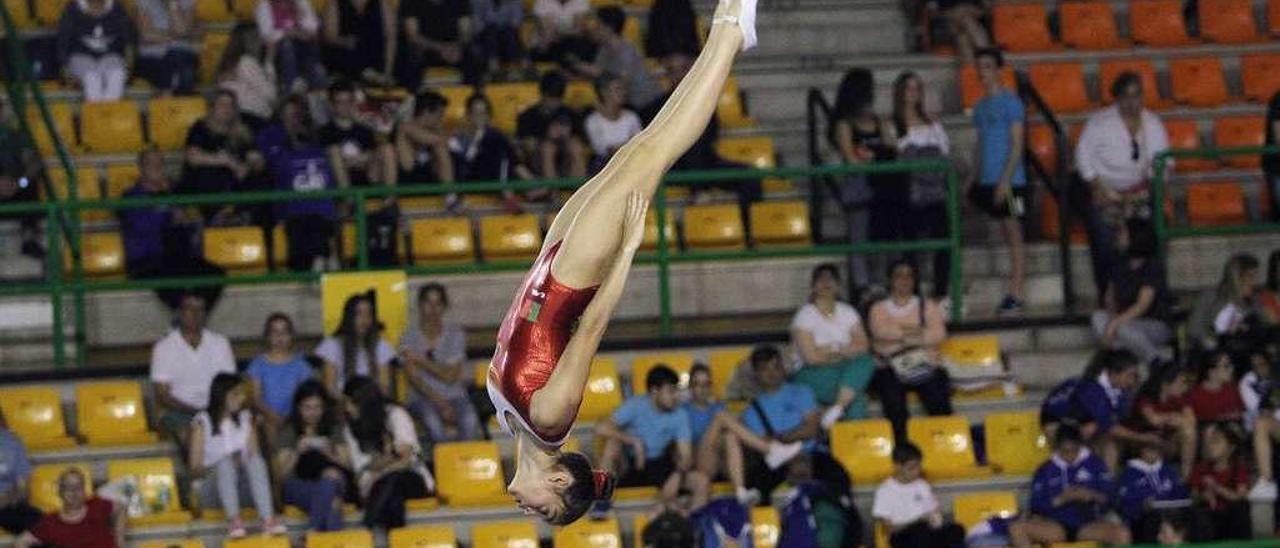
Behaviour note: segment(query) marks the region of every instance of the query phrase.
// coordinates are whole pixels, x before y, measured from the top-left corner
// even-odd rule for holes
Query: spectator
[[[154,397],[161,411],[158,427],[185,447],[190,433],[189,426],[199,411],[204,410],[209,400],[211,383],[218,374],[236,372],[235,358],[227,338],[206,328],[206,301],[200,294],[188,293],[182,297],[177,316],[177,326],[153,346],[150,364],[150,378],[154,391]]]
[[[1030,506],[1031,516],[1010,525],[1010,536],[1013,545],[1020,548],[1029,546],[1033,543],[1049,543],[1073,541],[1096,542],[1111,544],[1128,544],[1131,539],[1127,527],[1103,519],[1112,506],[1115,486],[1106,464],[1083,444],[1080,431],[1071,426],[1063,425],[1056,430],[1053,455],[1037,469],[1032,479]]]
[[[964,528],[953,523],[946,523],[938,502],[928,482],[921,477],[922,454],[919,448],[909,441],[894,447],[892,452],[893,474],[883,481],[875,492],[872,512],[873,517],[884,524],[891,548],[910,548],[925,546],[964,548]]]
[[[405,526],[405,503],[409,500],[429,496],[434,490],[434,480],[421,459],[421,448],[409,414],[400,406],[386,400],[376,383],[367,377],[356,376],[349,379],[344,388],[347,423],[343,438],[350,449],[353,468],[357,471],[356,483],[365,511],[363,521],[365,528],[391,529]]]
[[[136,4],[139,35],[138,55],[136,61],[137,74],[163,93],[191,94],[195,92],[199,51],[196,44],[198,28],[195,17],[195,0],[139,0]]]
[[[473,35],[469,48],[477,66],[491,73],[499,69],[499,63],[510,67],[528,65],[528,59],[524,54],[520,36],[520,28],[524,18],[524,5],[522,1],[514,0],[470,0],[472,17]]]
[[[946,337],[945,321],[938,304],[920,295],[914,269],[908,261],[898,261],[890,269],[890,293],[888,297],[874,304],[869,313],[869,324],[873,349],[879,361],[871,379],[871,391],[879,395],[886,416],[894,425],[896,439],[905,440],[907,416],[906,392],[914,389],[929,415],[950,415],[952,411],[950,379],[941,364],[940,345]]]
[[[1201,367],[1200,382],[1189,394],[1188,399],[1199,422],[1242,421],[1245,409],[1238,388],[1233,381],[1233,365],[1228,355],[1222,352],[1208,353]]]
[[[261,414],[272,434],[284,425],[291,413],[295,392],[301,384],[314,378],[314,371],[309,362],[295,350],[295,331],[292,319],[281,311],[269,315],[264,326],[265,351],[252,360],[245,372],[255,398],[254,406]]]
[[[276,476],[281,479],[283,499],[285,503],[303,509],[308,515],[310,529],[320,531],[341,530],[344,526],[341,503],[347,498],[354,500],[355,494],[348,447],[343,439],[339,417],[341,412],[321,381],[312,379],[301,383],[294,394],[290,413],[279,434],[274,461]]]
[[[293,92],[324,88],[326,77],[317,39],[320,28],[320,22],[310,2],[305,0],[259,0],[256,11],[256,21],[259,32],[268,52],[268,58],[274,58],[283,86]]]
[[[874,112],[874,85],[872,73],[864,68],[852,68],[844,75],[837,91],[829,140],[833,148],[839,152],[842,162],[848,164],[863,164],[893,160],[895,156],[894,146],[890,141],[891,134],[883,121]],[[900,177],[892,174],[850,175],[840,187],[838,197],[846,215],[849,240],[856,243],[871,240],[900,239],[905,211],[901,211],[903,192]],[[863,255],[852,255],[849,260],[850,275],[855,286],[861,288],[870,283],[869,260]],[[875,264],[883,262],[873,256]]]
[[[1136,357],[1125,351],[1103,350],[1096,353],[1081,377],[1063,382],[1053,389],[1042,404],[1040,411],[1040,422],[1046,434],[1052,437],[1055,430],[1065,425],[1075,428],[1105,460],[1109,470],[1118,470],[1122,443],[1156,441],[1162,439],[1157,433],[1138,433],[1120,420],[1130,407],[1131,393],[1138,381],[1138,365]]]
[[[875,362],[869,351],[867,331],[856,309],[840,299],[840,280],[837,267],[832,263],[825,263],[813,268],[811,279],[811,292],[809,302],[802,306],[793,317],[790,328],[792,345],[796,350],[796,370],[791,381],[810,387],[818,403],[827,407],[822,416],[821,425],[827,430],[839,419],[853,420],[867,417],[867,386],[875,369]]]
[[[42,514],[28,502],[32,467],[23,443],[8,427],[6,422],[0,416],[0,527],[12,535],[20,535],[40,521]]]
[[[357,86],[348,82],[340,82],[330,86],[329,93],[331,112],[331,120],[319,130],[319,143],[326,147],[337,185],[342,188],[371,186],[376,183],[395,185],[395,174],[393,149],[389,144],[379,141],[372,128],[359,118],[357,110]],[[386,0],[369,0],[382,2]]]
[[[1158,116],[1143,107],[1143,92],[1141,78],[1134,72],[1124,72],[1116,78],[1110,89],[1116,103],[1091,115],[1076,146],[1076,167],[1085,185],[1076,185],[1074,200],[1088,230],[1094,277],[1100,295],[1104,294],[1108,281],[1114,280],[1111,270],[1119,267],[1122,258],[1117,252],[1117,232],[1128,218],[1150,219],[1152,204],[1150,185],[1154,176],[1154,161],[1156,156],[1169,148],[1167,133]]]
[[[1280,154],[1263,154],[1263,169],[1265,177],[1265,183],[1269,189],[1271,220],[1276,221],[1280,220]],[[1265,146],[1275,146],[1279,143],[1278,136],[1280,136],[1280,90],[1268,102],[1265,126]]]
[[[1139,445],[1138,458],[1130,459],[1119,481],[1118,508],[1131,530],[1136,543],[1155,543],[1159,535],[1162,519],[1161,504],[1167,505],[1181,501],[1189,502],[1189,492],[1181,473],[1164,461],[1162,445],[1153,441]]]
[[[1136,355],[1142,363],[1151,366],[1150,370],[1155,371],[1164,359],[1160,349],[1172,340],[1173,333],[1168,323],[1170,317],[1169,308],[1172,301],[1163,267],[1156,253],[1157,242],[1153,227],[1146,221],[1133,219],[1120,231],[1117,246],[1128,260],[1111,267],[1104,295],[1104,309],[1093,312],[1092,322],[1095,335],[1100,338],[1104,347],[1128,350]]]
[[[1190,484],[1198,502],[1197,506],[1205,515],[1208,522],[1204,524],[1212,532],[1206,537],[1213,540],[1249,539],[1253,536],[1248,496],[1250,481],[1249,470],[1241,454],[1242,439],[1237,426],[1223,423],[1211,423],[1203,431],[1204,442],[1202,460],[1196,463],[1190,479]]]
[[[1221,349],[1229,354],[1232,361],[1241,364],[1247,363],[1248,357],[1266,341],[1268,328],[1276,323],[1276,318],[1269,318],[1265,310],[1258,307],[1255,294],[1259,276],[1260,264],[1256,258],[1248,254],[1236,254],[1228,260],[1216,288],[1202,292],[1197,300],[1187,323],[1188,335],[1203,349]]]
[[[242,117],[247,125],[256,131],[264,128],[273,115],[278,94],[278,84],[275,66],[267,59],[261,38],[255,25],[247,23],[237,24],[233,30],[226,49],[220,59],[216,72],[219,89],[231,92],[235,98]]]
[[[466,388],[470,378],[466,361],[466,334],[458,323],[444,321],[449,305],[448,295],[443,285],[428,282],[419,289],[417,298],[418,320],[416,328],[406,330],[401,336],[399,357],[406,368],[406,377],[415,394],[408,409],[424,423],[428,437],[435,442],[445,442],[475,440],[483,437],[478,417],[470,401]]]
[[[969,197],[973,204],[998,221],[1010,253],[1011,269],[1007,293],[997,308],[999,315],[1019,312],[1023,306],[1023,282],[1027,265],[1021,223],[1025,215],[1028,190],[1023,164],[1024,126],[1025,117],[1023,105],[1015,92],[1004,88],[1001,79],[1001,70],[1004,64],[1002,54],[993,48],[976,51],[976,65],[985,94],[973,109],[973,117],[978,136],[976,180],[970,182]]]
[[[448,147],[448,137],[444,130],[444,112],[448,101],[442,96],[430,90],[415,97],[412,117],[400,123],[395,133],[395,144],[399,170],[398,180],[410,184],[439,183],[452,183],[455,179],[454,161]]]
[[[208,114],[191,126],[187,133],[182,180],[180,191],[184,193],[215,193],[247,190],[253,185],[252,176],[262,167],[262,157],[253,148],[253,135],[248,127],[240,118],[235,94],[225,90],[217,91],[210,103]],[[222,206],[206,206],[205,214],[211,224],[218,225],[235,223],[236,206],[226,205]]]
[[[11,106],[5,101],[0,103],[0,204],[37,202],[40,198],[36,183],[41,176],[43,164],[27,133],[20,131],[20,124]],[[40,225],[44,215],[28,213],[12,215],[0,215],[0,219],[17,219],[19,223],[20,250],[22,254],[33,259],[42,260],[48,251],[44,247]]]
[[[523,179],[533,179],[532,173],[519,163],[515,150],[507,136],[490,124],[492,109],[492,104],[483,94],[473,94],[466,101],[468,127],[450,139],[449,146],[451,153],[457,160],[457,174],[462,181],[484,182],[507,181],[512,177]],[[520,204],[513,191],[503,191],[505,209],[510,213],[520,212]]]
[[[953,38],[960,58],[965,64],[974,62],[975,51],[991,47],[990,37],[982,22],[988,15],[985,3],[978,0],[937,0],[937,8],[942,14],[949,29],[949,33]]]
[[[567,83],[563,74],[558,71],[549,71],[542,76],[539,85],[539,101],[518,115],[516,134],[522,153],[532,165],[535,172],[544,178],[585,177],[587,170],[587,149],[584,143],[584,132],[581,115],[563,103]]]
[[[147,207],[117,209],[125,253],[126,272],[130,278],[139,279],[162,277],[201,276],[222,276],[226,271],[204,259],[202,251],[196,245],[200,236],[199,215],[194,209],[161,205]],[[135,185],[124,191],[123,198],[137,198],[163,196],[170,194],[171,183],[165,168],[163,154],[153,149],[148,149],[138,154],[139,178]],[[154,291],[171,311],[177,311],[184,293],[194,291],[200,293],[210,309],[214,307],[220,298],[222,286],[212,285],[197,289],[163,288]]]
[[[697,16],[690,0],[655,0],[648,10],[648,31],[644,37],[644,52],[646,57],[663,59],[675,54],[686,56],[694,56],[702,49],[697,24]]]
[[[1280,323],[1280,249],[1269,254],[1267,260],[1268,264],[1265,283],[1257,292],[1257,303],[1263,313],[1263,317],[1272,319],[1274,323]]]
[[[643,56],[636,48],[621,35],[627,18],[622,8],[615,6],[599,7],[596,16],[598,24],[591,26],[590,36],[599,46],[592,63],[570,58],[570,68],[576,73],[591,78],[598,78],[606,74],[612,75],[622,81],[625,89],[626,104],[634,108],[646,106],[664,92],[650,73]]]
[[[98,548],[124,548],[127,518],[125,509],[120,505],[98,497],[88,495],[88,480],[81,471],[69,466],[58,478],[58,494],[62,507],[56,512],[46,515],[29,530],[21,534],[14,542],[16,548],[29,548],[35,546]]]
[[[1197,443],[1197,420],[1187,397],[1191,381],[1190,376],[1185,370],[1171,366],[1153,372],[1151,376],[1141,388],[1132,412],[1125,424],[1134,432],[1146,435],[1152,434],[1161,439],[1160,449],[1167,454],[1178,454],[1183,478],[1188,476],[1195,460]],[[1147,438],[1143,443],[1156,440]]]
[[[211,382],[207,408],[196,415],[193,422],[189,460],[192,476],[199,478],[211,471],[216,489],[216,495],[229,522],[227,536],[233,539],[242,538],[247,535],[246,527],[240,516],[240,502],[243,491],[248,490],[262,523],[262,534],[282,535],[288,532],[284,522],[274,511],[271,496],[271,482],[254,425],[254,416],[249,406],[244,379],[233,373],[219,373]]]
[[[466,46],[470,39],[470,3],[462,0],[418,0],[400,3],[397,19],[400,21],[401,50],[398,56],[396,82],[413,93],[418,93],[422,85],[425,69],[429,67],[463,67],[464,77],[469,83],[475,83],[476,74],[471,59],[465,58]]]
[[[811,454],[818,452],[821,435],[820,419],[821,413],[811,390],[807,386],[787,382],[781,354],[773,346],[761,346],[752,351],[750,360],[752,369],[760,386],[761,391],[742,414],[742,422],[755,435],[783,444],[802,443],[804,452]],[[787,463],[787,459],[765,460],[763,467],[756,463],[748,467],[748,486],[759,491],[763,500],[769,500],[774,489],[785,480],[788,471],[781,465]]]
[[[392,85],[394,72],[397,34],[395,15],[388,0],[335,0],[326,5],[323,23],[323,35],[325,63],[332,71],[351,81],[364,81],[378,85]]]
[[[81,84],[86,102],[116,101],[122,98],[128,78],[127,61],[136,42],[136,30],[122,3],[114,0],[79,0],[67,4],[58,23],[57,40],[60,65],[65,67],[70,77]]]
[[[533,61],[545,61],[566,64],[568,59],[578,60],[591,58],[596,50],[595,45],[583,35],[582,29],[587,26],[591,10],[588,0],[535,0],[533,10],[538,23],[538,33],[531,53]]]
[[[1274,478],[1273,444],[1280,435],[1280,415],[1277,411],[1280,396],[1272,367],[1272,362],[1265,353],[1255,353],[1251,361],[1251,371],[1242,378],[1239,384],[1241,398],[1245,405],[1244,423],[1247,431],[1252,432],[1254,454],[1259,478],[1249,493],[1249,499],[1257,501],[1275,501],[1277,494],[1277,490]]]
[[[309,192],[330,190],[336,187],[335,178],[327,150],[321,145],[311,120],[306,99],[300,95],[291,95],[285,102],[280,111],[279,122],[260,133],[257,140],[258,148],[266,160],[276,190],[296,192],[300,197]],[[295,271],[319,271],[336,269],[337,260],[333,253],[333,241],[335,237],[336,205],[332,199],[298,200],[274,203],[274,219],[284,223],[287,240],[289,269]]]
[[[601,169],[619,148],[642,130],[638,116],[631,110],[625,107],[625,93],[623,81],[609,73],[598,78],[595,83],[596,90],[599,97],[599,103],[595,111],[588,115],[585,121],[585,129],[590,146],[594,154],[591,171],[595,172]]]
[[[618,476],[620,486],[655,486],[660,488],[660,503],[666,506],[674,506],[681,486],[694,492],[694,500],[706,502],[709,492],[710,482],[694,468],[689,417],[679,405],[677,386],[680,379],[672,369],[663,365],[651,369],[646,376],[646,394],[629,397],[608,419],[596,423],[595,435],[605,441],[597,460],[603,468]],[[597,501],[592,515],[607,515],[609,505],[608,501]],[[621,464],[630,458],[632,467]],[[618,474],[621,469],[627,469],[627,474]]]
[[[376,314],[375,303],[372,293],[352,295],[345,301],[340,322],[333,334],[322,341],[313,353],[324,361],[326,385],[336,394],[341,392],[340,388],[355,376],[371,377],[384,394],[394,393],[391,389],[391,363],[395,356],[395,350],[381,337],[383,327]]]
[[[904,160],[927,159],[947,161],[950,151],[949,138],[941,123],[925,114],[925,90],[923,82],[915,72],[906,71],[900,74],[894,83],[892,126],[896,140],[896,158]],[[948,193],[946,173],[940,172],[913,172],[907,175],[907,218],[911,220],[906,225],[906,235],[916,239],[935,239],[946,238],[950,231],[946,202]],[[941,300],[948,294],[950,277],[950,254],[945,251],[932,252],[932,296]]]

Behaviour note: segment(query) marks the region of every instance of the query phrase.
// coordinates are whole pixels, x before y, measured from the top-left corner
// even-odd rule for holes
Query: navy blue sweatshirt
[[[1032,513],[1055,521],[1069,529],[1077,529],[1100,518],[1114,499],[1114,483],[1107,470],[1105,463],[1086,448],[1082,448],[1075,462],[1068,463],[1055,454],[1037,469],[1032,480],[1030,507]],[[1057,507],[1053,506],[1053,499],[1064,492],[1068,486],[1081,486],[1101,493],[1109,497],[1106,504],[1076,502]]]
[[[1147,501],[1172,501],[1189,499],[1189,492],[1178,471],[1162,460],[1152,464],[1139,459],[1131,459],[1120,480],[1119,497],[1120,514],[1131,524],[1137,521],[1145,511]]]

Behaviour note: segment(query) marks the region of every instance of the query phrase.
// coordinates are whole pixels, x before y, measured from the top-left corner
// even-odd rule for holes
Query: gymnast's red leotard
[[[530,406],[533,395],[547,383],[570,339],[575,324],[596,293],[598,286],[584,289],[570,288],[557,281],[551,272],[551,265],[564,241],[554,244],[538,257],[522,284],[499,329],[495,353],[489,368],[487,387],[489,395],[495,407],[500,425],[510,434],[515,433],[507,421],[512,416],[544,446],[559,447],[567,439],[573,421],[568,421],[565,427],[556,431],[541,431],[531,423]],[[576,420],[577,408],[571,410]]]

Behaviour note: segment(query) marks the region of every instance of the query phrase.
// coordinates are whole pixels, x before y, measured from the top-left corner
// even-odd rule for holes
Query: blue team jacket
[[[1178,471],[1163,461],[1151,465],[1139,459],[1131,459],[1120,480],[1119,495],[1120,511],[1123,517],[1132,524],[1138,520],[1145,510],[1146,500],[1163,501],[1183,500],[1189,498],[1189,492]]]
[[[1083,447],[1075,462],[1068,463],[1055,454],[1037,469],[1033,477],[1030,505],[1032,513],[1051,519],[1070,529],[1077,529],[1100,518],[1114,500],[1114,483],[1107,470],[1104,461]],[[1054,507],[1051,501],[1069,486],[1082,486],[1105,494],[1108,498],[1107,504],[1085,503],[1075,503]]]

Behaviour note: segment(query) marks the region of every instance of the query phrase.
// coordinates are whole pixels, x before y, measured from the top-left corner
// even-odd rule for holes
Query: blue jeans
[[[282,486],[284,503],[301,508],[309,515],[309,529],[320,531],[334,531],[343,529],[343,521],[340,496],[343,488],[343,482],[338,479],[322,477],[313,481],[292,476],[285,479]]]
[[[271,495],[271,485],[265,461],[260,454],[243,460],[235,454],[219,460],[211,466],[212,482],[202,482],[202,487],[199,491],[205,504],[211,502],[211,498],[216,497],[228,519],[234,519],[239,516],[242,502],[242,494],[247,490],[260,518],[265,519],[275,516]],[[210,492],[209,486],[215,488]]]
[[[327,85],[319,48],[315,42],[285,38],[277,42],[277,65],[280,77],[280,83],[285,89],[289,89],[297,79],[302,78],[310,90],[323,89]]]

